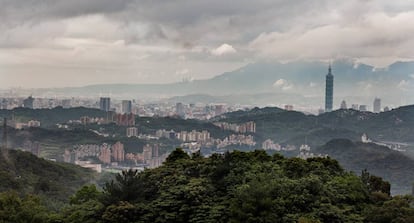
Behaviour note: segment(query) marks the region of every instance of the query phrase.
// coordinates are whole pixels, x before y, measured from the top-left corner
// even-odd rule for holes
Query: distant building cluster
[[[266,150],[277,151],[291,151],[296,150],[296,146],[292,145],[281,146],[279,143],[277,143],[270,139],[266,139],[268,140],[263,141],[262,145],[262,149]]]
[[[72,97],[74,98],[35,98],[32,96],[25,98],[15,96],[11,96],[7,98],[0,98],[0,109],[13,109],[18,107],[22,107],[34,109],[53,108],[60,106],[63,108],[79,107],[96,108],[111,113],[108,117],[103,117],[107,121],[111,121],[113,113],[122,114],[135,114],[144,117],[151,117],[155,116],[164,117],[178,116],[184,119],[191,119],[206,120],[225,113],[240,110],[247,110],[248,106],[233,105],[223,104],[225,103],[218,104],[210,103],[212,104],[194,103],[186,104],[181,102],[175,103],[156,103],[140,104],[135,100],[117,100],[110,97],[101,97],[97,100],[96,98]]]
[[[237,134],[233,134],[223,139],[215,139],[210,136],[210,132],[206,130],[198,131],[194,130],[190,131],[186,131],[176,132],[173,130],[168,130],[163,129],[161,130],[157,130],[155,134],[156,138],[163,138],[176,139],[182,142],[181,147],[185,148],[198,149],[202,147],[209,148],[213,147],[218,148],[223,148],[230,145],[243,145],[252,146],[256,145],[253,136],[249,135]]]
[[[183,142],[205,142],[211,139],[210,134],[207,130],[198,131],[194,130],[190,131],[185,131],[175,132],[174,130],[170,130],[168,131],[164,129],[163,129],[155,131],[155,135],[156,137],[161,138],[175,139],[179,140]]]
[[[155,168],[160,166],[165,161],[168,156],[168,154],[164,154],[160,155],[159,148],[158,144],[152,145],[146,144],[143,148],[143,152],[141,153],[127,153],[126,156],[126,160],[132,162],[136,165],[142,164],[149,168]]]
[[[63,156],[64,162],[72,163],[97,170],[102,171],[102,164],[106,167],[118,167],[122,164],[127,165],[125,164],[131,163],[135,165],[141,165],[148,168],[154,168],[160,166],[164,162],[168,155],[169,154],[164,154],[160,155],[158,145],[150,145],[148,144],[143,147],[143,153],[125,153],[124,146],[121,142],[117,142],[112,145],[105,143],[100,145],[96,144],[92,144],[76,145],[71,149],[66,149]],[[98,161],[94,164],[93,160]]]
[[[265,140],[262,144],[262,148],[265,150],[269,150],[280,151],[281,149],[282,148],[280,144],[276,143],[269,139]]]
[[[256,144],[255,140],[254,142],[254,137],[250,135],[245,135],[239,134],[237,135],[233,134],[229,136],[221,140],[222,139],[216,139],[215,142],[217,148],[223,148],[232,145],[237,145],[241,146],[242,145],[251,146],[255,146]]]
[[[31,120],[27,122],[20,122],[13,120],[12,120],[8,122],[8,125],[16,129],[23,129],[33,127],[39,127],[41,126],[41,122],[36,120]]]
[[[247,132],[255,133],[256,131],[256,123],[252,121],[244,123],[240,124],[237,124],[224,122],[220,122],[212,123],[215,125],[219,127],[224,130],[228,130],[233,131],[239,133],[249,133]]]
[[[297,157],[303,159],[305,159],[317,157],[327,157],[327,154],[315,154],[311,152],[311,149],[309,145],[305,144],[302,144],[299,149],[299,153]]]
[[[201,149],[202,148],[210,148],[221,149],[225,148],[229,146],[255,146],[256,142],[254,141],[254,137],[250,135],[246,135],[238,134],[240,135],[233,134],[223,139],[218,139],[210,138],[209,140],[205,141],[201,141],[185,142],[180,145],[183,148],[188,149],[192,151],[197,151]]]
[[[173,115],[178,116],[184,119],[193,119],[206,120],[212,118],[212,117],[221,115],[227,112],[235,111],[243,108],[234,106],[229,106],[226,104],[185,104],[181,102],[177,102],[174,107],[166,105],[167,106],[162,107],[158,105],[155,105],[151,107],[144,107],[139,110],[139,114],[143,116],[155,116],[153,115],[162,116],[171,116]]]
[[[118,141],[116,144],[110,145],[105,143],[100,145],[95,144],[77,145],[70,149],[66,149],[64,153],[64,162],[73,163],[82,160],[86,158],[91,158],[93,157],[98,159],[102,164],[109,165],[115,162],[122,162],[125,160],[125,156],[124,145]]]
[[[404,143],[394,142],[374,141],[369,138],[365,132],[361,137],[361,142],[364,143],[373,143],[382,146],[388,147],[389,149],[401,152],[405,152],[407,147],[408,147],[408,144]]]
[[[101,117],[96,117],[82,116],[79,121],[82,125],[95,124],[101,124],[105,123],[105,119]]]
[[[325,110],[321,109],[319,110],[319,114],[323,113],[324,112],[331,112],[333,109],[333,104],[334,82],[334,77],[332,73],[332,69],[330,64],[329,66],[328,70],[328,74],[326,75],[325,92]],[[376,97],[374,100],[372,110],[374,113],[378,113],[382,111],[381,104],[381,99]],[[361,111],[368,111],[368,106],[363,104],[361,105],[356,104],[352,104],[350,109]],[[340,109],[348,109],[347,104],[345,100],[343,100],[340,105]],[[384,107],[383,111],[385,112],[389,111],[389,107]],[[289,110],[289,107],[285,107],[286,110]]]
[[[389,107],[385,106],[386,107],[382,108],[381,101],[381,99],[376,97],[373,102],[373,106],[371,111],[375,113],[386,112],[390,110]],[[370,111],[368,107],[368,105],[362,104],[352,104],[349,108],[354,110],[361,111]],[[348,109],[347,104],[345,100],[344,99],[341,103],[340,108],[343,109]]]
[[[195,141],[200,142],[205,142],[209,140],[210,138],[210,134],[208,131],[204,130],[199,132],[199,131],[192,130],[191,132],[183,131],[176,133],[176,138],[181,141],[184,142],[191,142]]]

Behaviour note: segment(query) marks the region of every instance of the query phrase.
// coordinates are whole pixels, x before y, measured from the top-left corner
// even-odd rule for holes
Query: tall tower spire
[[[330,62],[328,70],[328,74],[326,75],[326,79],[325,98],[325,112],[329,112],[332,111],[333,107],[333,90],[334,84],[333,86],[334,77],[332,73],[331,63]]]
[[[328,71],[328,75],[331,74],[332,75],[331,63],[330,61]]]

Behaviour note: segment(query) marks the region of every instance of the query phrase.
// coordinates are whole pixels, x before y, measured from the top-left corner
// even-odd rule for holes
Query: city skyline
[[[124,83],[169,83],[211,78],[225,72],[232,71],[250,63],[264,60],[284,62],[301,60],[326,61],[345,58],[379,67],[385,67],[396,61],[413,60],[413,39],[414,4],[403,0],[395,1],[330,1],[322,0],[310,2],[301,0],[296,2],[276,1],[240,1],[236,6],[227,6],[218,1],[211,1],[207,4],[201,1],[165,3],[146,1],[123,0],[118,2],[92,0],[87,2],[81,1],[55,1],[51,3],[45,0],[26,1],[18,0],[0,0],[1,5],[0,14],[1,19],[0,30],[4,34],[0,39],[0,77],[4,80],[0,84],[1,89],[13,87],[36,88],[82,86],[93,84]]]

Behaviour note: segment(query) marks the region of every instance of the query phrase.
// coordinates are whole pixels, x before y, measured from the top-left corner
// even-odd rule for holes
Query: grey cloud
[[[115,0],[117,1],[109,0],[0,0],[0,14],[9,24],[18,23],[16,24],[33,21],[38,22],[46,19],[59,18],[69,18],[78,16],[98,13],[105,14],[110,14],[125,10],[132,0]]]
[[[0,0],[0,18],[3,22],[1,26],[11,27],[20,26],[28,23],[33,24],[56,19],[63,19],[94,14],[102,14],[110,19],[119,22],[120,26],[129,28],[125,34],[127,43],[135,43],[167,40],[185,47],[192,47],[203,41],[208,41],[214,44],[231,41],[245,41],[268,29],[286,29],[291,26],[290,22],[296,17],[301,17],[310,12],[314,8],[324,8],[325,0],[319,1],[315,4],[305,0],[286,1],[278,0],[263,0],[253,1],[249,0],[229,1],[213,0],[209,1],[191,0],[174,0],[164,1],[142,0],[69,0]],[[146,33],[134,33],[134,29],[129,29],[138,24],[145,24],[147,28]]]
[[[78,0],[0,0],[0,56],[15,59],[0,60],[1,66],[6,66],[9,61],[26,65],[18,70],[22,76],[27,72],[22,68],[30,69],[32,65],[42,66],[47,62],[56,66],[53,70],[43,68],[37,72],[49,72],[51,76],[59,71],[59,66],[71,64],[96,68],[108,65],[118,69],[132,68],[123,72],[129,73],[132,82],[135,72],[143,76],[153,74],[151,81],[164,81],[165,77],[157,78],[155,74],[187,69],[199,77],[208,77],[258,59],[282,60],[307,59],[330,59],[340,57],[369,60],[373,58],[392,60],[399,58],[413,58],[414,20],[414,4],[406,0],[313,0],[227,0]],[[213,56],[210,51],[225,43],[233,46],[237,52],[220,56]],[[175,66],[180,56],[186,57],[186,64],[181,67]],[[84,76],[88,72],[77,68],[73,72]],[[71,68],[65,68],[68,73],[72,72]]]

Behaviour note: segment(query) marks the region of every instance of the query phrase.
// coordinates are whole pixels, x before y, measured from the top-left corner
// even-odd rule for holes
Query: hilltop
[[[257,125],[257,132],[264,138],[269,138],[281,142],[287,142],[299,144],[304,143],[305,139],[313,146],[321,145],[334,138],[348,138],[352,140],[356,140],[360,138],[363,133],[367,133],[372,139],[380,141],[414,142],[414,110],[414,106],[410,105],[394,109],[388,112],[375,113],[369,112],[365,112],[349,109],[342,109],[319,115],[309,115],[295,111],[288,111],[277,108],[256,108],[249,111],[240,111],[228,113],[216,118],[215,120],[234,123],[242,123],[248,121],[254,121]]]
[[[365,169],[375,175],[380,176],[391,183],[392,187],[391,189],[394,194],[410,194],[412,186],[414,182],[414,174],[412,170],[414,169],[414,160],[397,151],[392,150],[387,147],[382,146],[371,143],[353,142],[347,139],[335,139],[330,141],[326,144],[312,151],[318,154],[327,154],[331,157],[339,161],[339,162],[345,169],[360,174]]]
[[[8,150],[8,156],[0,155],[0,191],[14,190],[22,194],[34,194],[46,197],[48,199],[52,202],[67,202],[68,197],[78,190],[82,185],[93,182],[95,181],[97,176],[95,172],[72,164],[60,163],[49,161],[44,159],[38,158],[30,153],[17,150]]]

